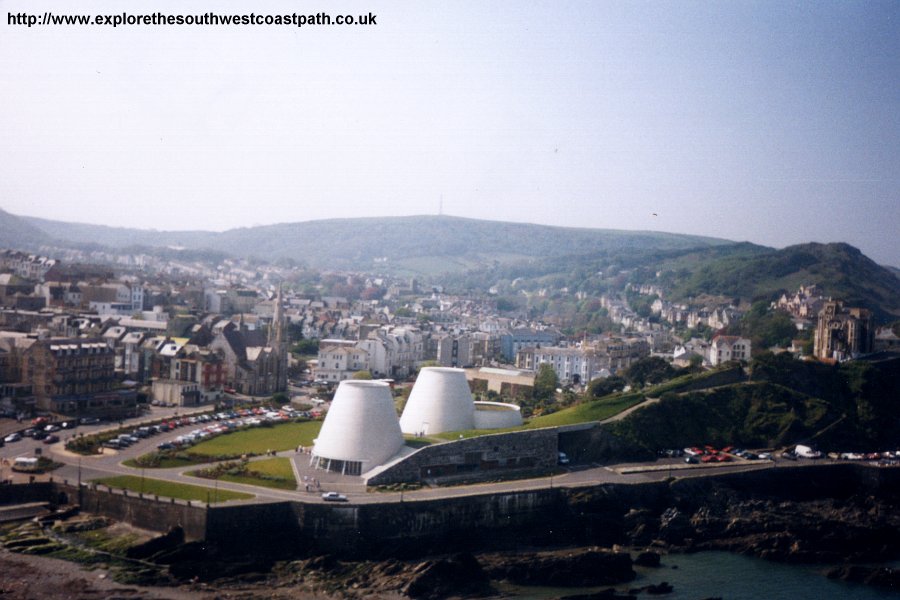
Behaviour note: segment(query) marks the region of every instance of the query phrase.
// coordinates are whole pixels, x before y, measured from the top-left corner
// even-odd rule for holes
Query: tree
[[[697,354],[693,354],[689,360],[689,371],[693,373],[700,372],[702,369],[703,361],[703,357]]]
[[[586,395],[588,400],[592,400],[606,396],[622,389],[626,383],[624,379],[614,375],[606,378],[600,378],[592,380],[588,386]]]
[[[651,356],[639,360],[630,366],[625,373],[625,378],[633,384],[642,386],[646,384],[656,384],[671,378],[675,375],[676,371],[668,362],[661,358]]]
[[[535,377],[533,389],[533,397],[537,400],[546,400],[552,398],[559,384],[558,376],[551,365],[547,363],[542,363],[539,368]]]
[[[295,345],[291,347],[290,352],[293,354],[303,356],[314,355],[318,355],[319,340],[312,338],[314,339],[305,339],[298,341]]]
[[[368,370],[361,370],[354,372],[350,379],[357,380],[372,380],[373,378],[372,373]]]
[[[773,346],[786,346],[790,344],[793,337],[797,335],[797,331],[789,315],[783,312],[771,310],[767,301],[760,301],[753,304],[750,309],[740,322],[729,326],[726,331],[732,335],[740,335],[751,339],[753,351],[758,352]]]

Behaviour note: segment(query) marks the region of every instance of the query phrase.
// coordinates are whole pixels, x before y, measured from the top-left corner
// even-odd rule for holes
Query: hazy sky
[[[75,221],[160,229],[214,229],[335,217],[436,214],[442,196],[445,215],[572,226],[655,230],[709,235],[779,246],[809,241],[847,241],[882,263],[900,264],[900,2],[723,2],[467,2],[81,1],[0,0],[0,207],[12,213]],[[376,27],[28,27],[8,25],[7,13],[122,13],[198,14],[203,12],[377,14]]]

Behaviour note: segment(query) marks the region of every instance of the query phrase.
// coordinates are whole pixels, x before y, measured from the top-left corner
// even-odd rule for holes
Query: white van
[[[811,447],[803,445],[797,445],[794,450],[794,452],[798,457],[803,458],[816,459],[822,457],[822,452],[814,450]]]

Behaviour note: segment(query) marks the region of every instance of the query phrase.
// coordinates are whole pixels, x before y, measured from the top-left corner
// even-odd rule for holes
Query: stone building
[[[130,416],[136,413],[136,393],[130,390],[119,390],[114,368],[115,352],[100,338],[88,338],[66,339],[53,338],[37,341],[22,353],[22,364],[21,369],[23,382],[31,383],[37,409],[70,416],[99,415],[111,417]]]
[[[862,308],[844,308],[842,301],[827,301],[819,313],[814,340],[814,355],[821,359],[844,361],[861,354],[871,353],[873,349],[874,335],[874,326],[872,314],[869,310]]]

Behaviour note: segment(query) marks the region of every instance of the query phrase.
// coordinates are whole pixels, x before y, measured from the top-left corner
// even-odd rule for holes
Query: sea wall
[[[331,553],[343,556],[376,557],[495,548],[513,548],[558,544],[606,545],[623,542],[630,515],[642,512],[658,515],[670,508],[689,510],[712,501],[725,504],[750,498],[792,502],[864,495],[888,497],[900,495],[900,468],[887,468],[847,463],[823,464],[783,467],[710,476],[686,477],[665,481],[532,490],[506,493],[484,493],[425,500],[363,504],[282,502],[211,507],[108,490],[104,487],[83,486],[80,493],[83,510],[115,518],[145,529],[163,532],[176,525],[183,527],[188,540],[207,540],[218,547],[243,552],[272,549],[297,553]],[[78,487],[59,482],[0,487],[0,500],[4,503],[78,501]]]
[[[303,508],[301,528],[312,549],[316,551],[358,556],[402,556],[408,554],[420,554],[424,551],[441,552],[482,548],[488,540],[505,545],[526,544],[551,534],[556,525],[552,516],[560,507],[561,496],[556,488],[535,491],[459,497],[436,500],[358,505],[308,505]]]
[[[70,503],[80,505],[83,511],[102,515],[131,524],[140,528],[163,533],[177,526],[183,528],[186,540],[203,540],[206,536],[207,508],[201,503],[144,495],[99,485],[82,484],[80,494],[77,486],[61,483],[56,483],[57,492],[66,494]]]

